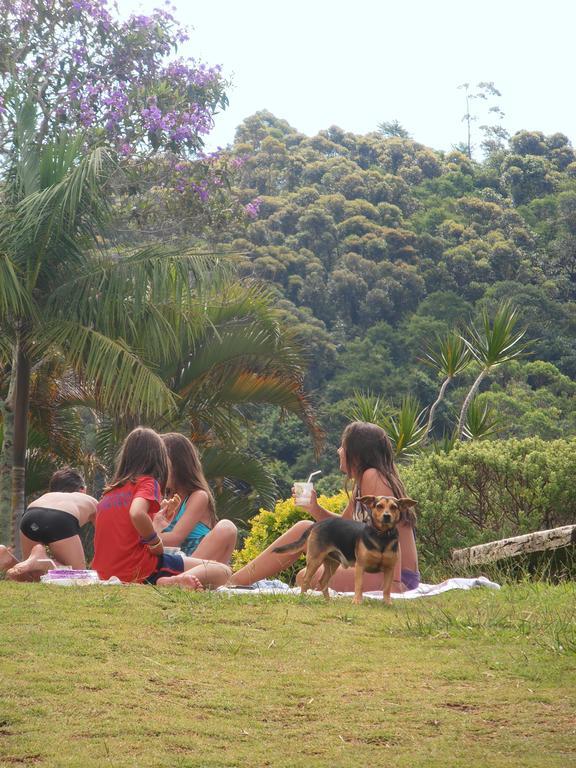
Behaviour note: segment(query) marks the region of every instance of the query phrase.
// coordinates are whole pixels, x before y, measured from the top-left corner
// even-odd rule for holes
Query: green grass
[[[414,601],[396,602],[390,609],[377,602],[355,607],[347,600],[323,601],[317,598],[240,596],[187,593],[143,587],[68,588],[0,582],[0,766],[132,766],[225,767],[394,766],[399,768],[537,766],[565,768],[576,761],[576,589],[573,583],[555,585],[523,583],[492,591],[453,592]]]

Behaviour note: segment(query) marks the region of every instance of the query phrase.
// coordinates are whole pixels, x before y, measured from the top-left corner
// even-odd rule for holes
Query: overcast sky
[[[185,53],[211,64],[221,64],[233,84],[229,89],[230,107],[219,117],[207,145],[210,150],[232,142],[236,125],[258,110],[267,109],[309,136],[332,125],[358,133],[368,133],[384,120],[398,120],[418,141],[437,149],[446,149],[465,140],[463,91],[456,88],[463,82],[493,81],[502,94],[499,104],[506,114],[503,124],[511,133],[522,128],[565,133],[576,144],[576,106],[574,102],[574,35],[576,28],[576,0],[358,0],[206,0],[201,4],[186,0],[173,0],[175,17],[194,28]],[[120,13],[145,12],[163,4],[161,0],[118,0]]]

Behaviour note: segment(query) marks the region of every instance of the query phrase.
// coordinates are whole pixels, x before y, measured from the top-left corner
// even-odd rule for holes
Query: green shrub
[[[576,519],[576,439],[545,441],[538,437],[520,440],[484,441],[458,444],[448,453],[431,453],[421,456],[409,466],[402,469],[402,476],[411,497],[418,501],[418,549],[423,562],[430,564],[449,558],[451,549],[471,546],[493,540],[573,523]]]
[[[408,494],[418,502],[417,545],[422,568],[436,575],[442,562],[449,560],[452,549],[471,546],[485,542],[576,522],[576,439],[548,441],[537,438],[459,443],[449,452],[432,452],[421,455],[411,464],[400,469]],[[290,499],[277,502],[273,511],[262,510],[249,521],[250,528],[242,549],[234,553],[234,565],[237,569],[250,561],[299,520],[308,518]],[[344,491],[334,496],[319,498],[319,503],[328,510],[341,514],[348,500]],[[291,579],[304,562],[302,557],[293,567],[280,574],[280,578]]]
[[[233,557],[233,565],[235,570],[247,564],[298,521],[310,518],[305,512],[295,505],[293,499],[277,501],[273,511],[262,510],[248,522],[249,531],[244,541],[243,548],[234,552]],[[349,499],[343,491],[332,497],[320,496],[318,500],[321,506],[334,513],[342,513]],[[280,573],[279,578],[291,582],[296,572],[304,565],[304,557],[301,557],[292,567]]]

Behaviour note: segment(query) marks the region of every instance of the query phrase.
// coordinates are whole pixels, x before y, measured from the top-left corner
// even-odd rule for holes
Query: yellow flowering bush
[[[311,519],[303,510],[295,505],[293,499],[279,500],[272,511],[260,509],[259,513],[248,521],[249,531],[243,543],[243,548],[234,552],[233,557],[234,570],[237,570],[252,560],[299,520]],[[322,507],[334,513],[341,514],[348,503],[346,492],[342,491],[338,494],[330,497],[320,496],[317,501]],[[291,581],[296,573],[303,565],[305,561],[303,555],[292,567],[280,573],[278,577],[286,581]]]

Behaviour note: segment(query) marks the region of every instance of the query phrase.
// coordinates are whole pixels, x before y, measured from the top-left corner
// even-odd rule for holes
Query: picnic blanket
[[[416,589],[400,593],[392,593],[391,598],[396,599],[412,599],[440,594],[449,590],[458,589],[468,590],[479,587],[485,587],[498,590],[501,585],[490,581],[484,576],[473,578],[452,578],[438,584],[420,584]],[[40,578],[42,583],[64,586],[83,586],[96,584],[105,585],[121,585],[120,579],[113,577],[106,581],[100,580],[96,571],[88,570],[75,571],[68,568],[50,570]],[[249,587],[220,587],[215,591],[230,594],[287,594],[300,595],[300,587],[292,587],[278,579],[260,580]],[[366,598],[378,600],[382,600],[382,591],[371,591],[363,593]],[[354,592],[337,592],[331,589],[329,590],[331,597],[353,597]],[[308,594],[321,596],[321,592],[311,590]]]
[[[498,590],[500,585],[487,579],[484,575],[474,578],[452,578],[437,584],[420,584],[416,589],[400,593],[392,593],[391,598],[396,599],[412,599],[437,595],[447,591],[458,589],[467,590],[480,587]],[[216,591],[232,594],[291,594],[300,595],[300,587],[291,587],[287,584],[277,579],[258,581],[249,587],[241,588],[221,587]],[[378,591],[364,592],[364,597],[377,600],[382,600],[382,592]],[[332,597],[353,597],[354,592],[336,592],[330,588],[329,592]],[[311,591],[307,594],[322,596],[319,591]]]

